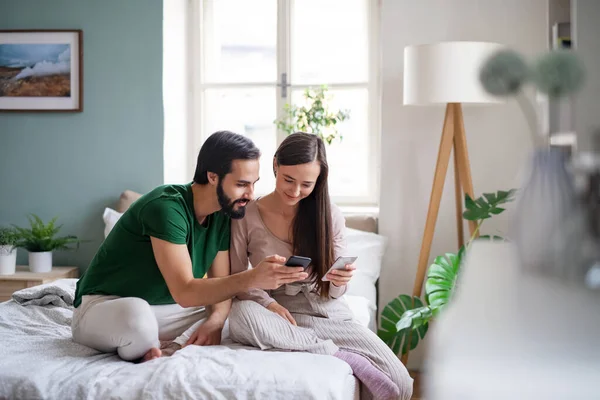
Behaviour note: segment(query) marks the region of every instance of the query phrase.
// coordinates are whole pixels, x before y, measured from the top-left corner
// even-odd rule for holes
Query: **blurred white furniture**
[[[430,343],[426,366],[425,399],[430,400],[464,400],[475,399],[498,400],[534,400],[599,399],[598,378],[600,367],[600,292],[541,276],[527,275],[522,272],[511,243],[473,242],[462,270],[460,285],[451,302],[437,320],[430,333]]]

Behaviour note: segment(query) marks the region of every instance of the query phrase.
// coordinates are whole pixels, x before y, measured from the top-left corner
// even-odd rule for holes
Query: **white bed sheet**
[[[0,305],[0,398],[91,399],[280,399],[358,399],[359,386],[349,366],[337,358],[306,353],[290,352],[262,351],[234,344],[225,338],[222,346],[206,347],[190,346],[167,358],[161,358],[140,365],[122,361],[115,354],[104,354],[72,342],[70,327],[72,309],[53,306],[22,306],[11,300]],[[365,302],[349,299],[349,303],[357,315],[373,314],[371,309],[358,309],[365,306]]]

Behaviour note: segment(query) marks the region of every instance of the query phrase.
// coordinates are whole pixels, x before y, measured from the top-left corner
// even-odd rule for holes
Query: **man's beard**
[[[245,215],[245,206],[241,207],[237,210],[234,209],[235,205],[238,203],[248,202],[244,199],[231,200],[225,193],[222,184],[222,180],[219,180],[216,190],[217,195],[219,204],[221,207],[223,212],[231,218],[234,219],[242,219]]]

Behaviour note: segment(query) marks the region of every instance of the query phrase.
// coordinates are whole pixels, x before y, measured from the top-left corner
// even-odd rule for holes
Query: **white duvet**
[[[223,346],[205,347],[191,346],[177,352],[171,357],[161,358],[142,364],[134,364],[120,360],[116,355],[101,353],[72,341],[70,326],[73,308],[53,305],[22,305],[13,300],[0,304],[0,398],[17,399],[248,399],[351,399],[356,397],[357,383],[348,365],[335,357],[293,352],[266,352],[225,342]]]

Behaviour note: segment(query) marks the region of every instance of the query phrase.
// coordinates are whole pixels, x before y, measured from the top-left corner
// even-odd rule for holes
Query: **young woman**
[[[339,209],[331,204],[328,192],[328,168],[324,143],[317,135],[296,133],[287,137],[277,150],[273,160],[276,186],[273,192],[248,204],[245,218],[232,221],[230,254],[232,273],[246,271],[249,261],[255,267],[265,256],[276,255],[282,265],[292,254],[313,259],[307,270],[309,276],[305,281],[283,285],[269,292],[257,288],[240,294],[234,302],[230,316],[230,333],[233,340],[264,349],[277,349],[309,352],[334,356],[348,363],[369,394],[378,399],[410,399],[412,392],[412,381],[406,369],[396,356],[372,331],[356,322],[345,301],[340,299],[353,275],[354,265],[346,265],[345,269],[326,274],[338,256],[346,255],[344,238],[345,220]]]

